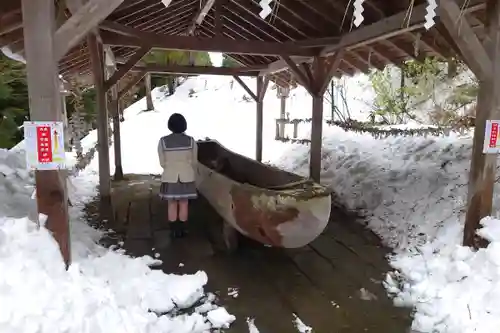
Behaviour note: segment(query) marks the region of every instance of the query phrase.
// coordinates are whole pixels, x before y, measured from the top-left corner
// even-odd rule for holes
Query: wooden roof
[[[134,29],[143,33],[140,40],[156,37],[164,37],[166,41],[154,42],[154,46],[164,47],[171,42],[174,48],[187,48],[185,37],[170,36],[184,36],[194,31],[194,35],[200,38],[210,38],[218,35],[234,41],[227,50],[221,42],[200,40],[196,47],[208,51],[225,51],[242,65],[262,69],[262,73],[271,74],[274,80],[285,84],[291,80],[285,63],[278,53],[282,50],[294,60],[308,60],[312,54],[330,55],[342,47],[347,47],[335,76],[352,75],[358,72],[367,72],[371,68],[382,68],[388,64],[400,65],[404,60],[429,55],[445,58],[459,55],[458,49],[444,27],[439,23],[428,32],[423,28],[426,0],[418,0],[410,7],[411,0],[366,0],[364,6],[364,21],[358,29],[352,25],[352,0],[273,0],[274,11],[267,19],[261,19],[259,13],[261,9],[257,0],[172,0],[167,8],[160,0],[126,0],[99,26],[103,43],[110,45],[116,59],[123,62],[133,55],[138,45],[133,44],[140,39],[130,37]],[[9,45],[14,52],[23,52],[22,18],[20,0],[0,1],[0,46]],[[64,76],[89,73],[91,68],[87,48],[84,41],[65,55],[59,62],[60,73]],[[484,18],[484,0],[467,0],[466,14],[471,24],[481,38]],[[58,7],[59,25],[72,14],[64,7],[64,0],[55,0]],[[244,48],[238,46],[237,41],[253,41]]]

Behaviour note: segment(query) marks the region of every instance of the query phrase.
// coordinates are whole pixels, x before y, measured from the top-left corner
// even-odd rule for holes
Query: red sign
[[[49,163],[53,162],[52,150],[51,133],[51,128],[48,126],[37,126],[36,130],[37,132],[37,148],[38,162],[43,163]]]

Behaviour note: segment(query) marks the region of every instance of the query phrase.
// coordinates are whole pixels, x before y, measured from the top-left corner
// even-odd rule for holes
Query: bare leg
[[[183,221],[181,222],[186,222],[188,219],[188,200],[180,200],[179,203],[179,220]]]
[[[177,221],[178,217],[178,202],[175,200],[168,200],[168,218],[169,222],[173,222]]]

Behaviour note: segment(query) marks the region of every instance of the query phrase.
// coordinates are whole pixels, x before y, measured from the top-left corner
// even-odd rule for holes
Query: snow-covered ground
[[[394,295],[396,304],[415,307],[414,329],[418,332],[497,332],[500,323],[500,220],[491,219],[485,220],[485,226],[481,231],[491,242],[488,248],[475,252],[460,246],[466,204],[468,172],[471,152],[471,134],[460,136],[453,134],[448,137],[390,137],[386,139],[375,139],[371,136],[345,132],[335,127],[326,127],[324,143],[322,183],[332,186],[348,207],[364,213],[368,227],[378,234],[386,244],[395,250],[390,262],[397,271],[387,275],[386,286],[389,292]],[[307,174],[308,147],[296,146],[276,162],[279,166],[301,174]],[[500,196],[494,197],[495,216],[500,208]]]
[[[33,179],[25,169],[25,160],[22,144],[10,151],[0,150],[0,333],[25,332],[41,333],[46,332],[84,333],[115,332],[175,333],[206,332],[212,328],[227,327],[235,318],[222,307],[215,305],[215,294],[205,294],[204,288],[208,278],[205,272],[200,271],[192,275],[179,275],[167,274],[151,268],[162,262],[150,257],[132,258],[124,254],[122,250],[108,250],[96,244],[103,233],[85,225],[82,210],[84,204],[94,197],[98,178],[95,172],[88,169],[71,178],[72,187],[71,228],[72,265],[66,270],[57,245],[47,229],[39,227],[25,216],[36,210],[32,199]],[[183,310],[194,306],[198,306],[187,313]]]
[[[415,307],[414,331],[422,332],[464,333],[475,332],[497,332],[500,322],[500,220],[486,219],[481,234],[492,242],[487,248],[474,252],[460,246],[471,145],[470,135],[439,138],[429,137],[391,137],[383,140],[325,125],[322,182],[335,190],[349,208],[365,213],[367,225],[395,250],[390,260],[396,272],[388,274],[386,285],[388,292],[394,295],[396,304]],[[185,305],[202,296],[202,289],[208,277],[202,272],[192,276],[177,277],[152,271],[146,266],[154,261],[150,258],[131,259],[118,252],[107,251],[95,245],[96,233],[81,223],[81,204],[93,194],[96,179],[97,161],[96,157],[87,170],[73,180],[82,199],[72,210],[76,268],[64,273],[61,259],[44,261],[45,254],[57,257],[53,242],[44,230],[38,231],[26,220],[3,219],[0,223],[0,276],[1,310],[4,302],[18,311],[12,316],[36,319],[42,308],[54,314],[55,322],[81,323],[80,318],[88,316],[93,324],[99,325],[103,312],[110,316],[132,312],[130,327],[142,332],[156,332],[160,325],[177,325],[208,322],[197,314],[182,317],[170,315],[160,317],[146,310],[150,308],[168,310],[168,304]],[[179,112],[187,116],[188,133],[198,138],[213,137],[230,149],[254,157],[255,133],[255,104],[243,97],[246,92],[229,78],[200,76],[188,79],[172,97],[164,97],[159,88],[154,90],[155,111],[145,113],[145,99],[141,100],[126,110],[122,130],[123,165],[125,173],[156,173],[160,171],[156,155],[157,138],[167,133],[167,119],[172,112]],[[269,90],[264,103],[264,158],[286,169],[303,174],[307,173],[308,147],[274,141],[276,119],[279,114],[279,102],[274,91]],[[9,184],[4,185],[0,174],[0,193],[7,193],[6,203],[0,200],[0,214],[19,217],[29,208],[29,204],[15,198],[28,198],[32,191],[23,185],[31,182],[18,159]],[[287,106],[291,118],[310,118],[311,100],[304,89],[293,90]],[[53,291],[51,298],[67,300],[70,311],[60,313],[47,302],[41,292],[35,290]],[[4,326],[26,332],[21,319],[4,319],[3,312],[0,316],[0,333]],[[104,331],[126,331],[125,320],[100,327]],[[28,287],[4,287],[19,281],[20,274],[34,278],[26,278]],[[94,145],[97,136],[94,131],[82,142],[87,149]],[[13,165],[7,160],[14,153],[1,152],[0,167]],[[308,138],[308,125],[300,125],[299,138]],[[4,260],[10,264],[8,279],[4,278]],[[248,322],[250,332],[259,332],[250,318]],[[358,94],[354,81],[349,102]],[[135,286],[152,286],[143,293]],[[44,329],[52,330],[51,322],[47,319]],[[222,307],[214,313],[220,312],[232,321]],[[172,329],[172,332],[192,332],[187,329]],[[254,80],[246,79],[251,88],[255,86]],[[494,206],[498,209],[499,197],[495,196]],[[353,116],[364,118],[361,110]],[[109,272],[109,266],[121,267]],[[183,282],[186,288],[174,287]],[[10,257],[23,256],[13,262]],[[147,292],[160,289],[160,293]]]

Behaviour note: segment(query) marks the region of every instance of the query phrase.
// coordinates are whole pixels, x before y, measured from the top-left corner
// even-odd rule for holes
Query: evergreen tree
[[[225,67],[241,67],[241,65],[236,61],[225,54],[223,54],[222,65],[220,66]]]
[[[186,51],[153,50],[147,54],[144,58],[145,63],[161,65],[190,65],[190,54]],[[152,88],[167,84],[170,95],[174,93],[178,83],[176,75],[166,75],[161,77],[155,76],[153,77],[151,82]],[[212,66],[208,52],[193,52],[192,58],[195,62],[191,65],[200,66]],[[142,86],[139,92],[139,96],[145,96],[145,90]]]
[[[29,104],[25,65],[9,58],[0,51],[0,148],[10,148],[19,142],[22,138],[22,128],[20,128],[24,121],[28,120],[29,114]]]

